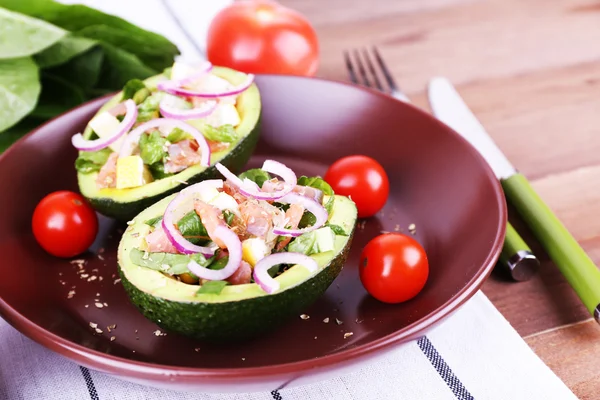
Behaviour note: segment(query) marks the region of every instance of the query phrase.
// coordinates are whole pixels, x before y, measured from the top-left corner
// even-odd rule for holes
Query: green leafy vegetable
[[[244,179],[248,179],[256,183],[261,188],[264,182],[271,179],[269,173],[261,169],[250,169],[241,173],[238,177],[243,180]]]
[[[187,255],[158,252],[149,253],[136,248],[133,248],[130,253],[130,257],[133,264],[166,273],[170,275],[178,275],[190,272],[187,266],[192,259],[204,267],[208,262],[202,254]]]
[[[147,88],[146,87],[146,86],[142,80],[135,78],[137,79],[132,79],[127,82],[124,87],[122,91],[123,92],[122,96],[122,100],[133,99],[134,95],[139,91]]]
[[[222,142],[232,143],[238,139],[238,135],[233,126],[233,125],[228,124],[218,127],[214,127],[210,125],[204,125],[202,132],[206,138],[213,141]]]
[[[163,218],[163,216],[162,215],[150,219],[144,222],[145,224],[150,226],[157,227],[162,220]]]
[[[85,93],[81,88],[67,80],[47,72],[42,72],[42,91],[35,109],[29,115],[38,118],[49,119],[56,115],[64,112],[80,104],[86,100]],[[56,93],[63,93],[59,98],[55,96]]]
[[[180,141],[185,139],[189,139],[193,138],[192,136],[181,129],[179,128],[174,128],[167,137],[167,140],[171,143],[176,143]]]
[[[345,236],[349,236],[342,227],[337,225],[331,224],[326,224],[333,232],[336,235]]]
[[[67,34],[66,31],[44,21],[21,14],[10,11],[6,9],[0,8],[0,59],[10,59],[30,56],[39,52],[51,46]]]
[[[41,86],[39,81],[38,68],[30,57],[0,60],[0,132],[14,125],[22,119],[34,109],[41,90]]]
[[[183,216],[177,223],[178,228],[181,234],[189,241],[195,244],[201,245],[205,244],[210,240],[207,232],[200,218],[195,211],[191,211]]]
[[[102,71],[104,60],[104,53],[100,47],[93,47],[86,52],[74,57],[69,61],[59,66],[47,69],[48,72],[61,77],[80,87],[87,92],[93,88],[100,84],[100,76]]]
[[[228,210],[224,210],[223,213],[224,218],[227,225],[231,225],[232,222],[235,216],[236,215],[232,212]]]
[[[219,259],[211,263],[208,267],[209,269],[214,270],[220,270],[224,268],[227,264],[229,259],[228,255],[224,257]]]
[[[306,255],[310,255],[316,253],[316,233],[313,231],[302,234],[290,242],[288,246],[288,251],[301,253]]]
[[[297,184],[301,186],[307,186],[315,188],[321,190],[325,195],[329,196],[328,202],[324,205],[329,214],[332,211],[335,198],[334,196],[334,192],[330,185],[319,176],[313,177],[302,176],[297,180]],[[303,216],[310,220],[310,217],[306,217],[307,213]],[[311,220],[314,221],[314,215]],[[308,226],[307,224],[303,226]]]
[[[162,137],[160,131],[155,130],[148,134],[142,134],[139,141],[140,155],[142,159],[145,164],[150,165],[160,162],[168,154],[165,150],[166,139]]]
[[[65,63],[69,61],[73,58],[91,49],[93,46],[97,45],[97,42],[93,40],[81,37],[74,36],[70,34],[63,37],[57,42],[34,56],[36,62],[40,68],[48,68],[57,66]]]
[[[222,291],[224,287],[228,285],[228,282],[224,281],[208,281],[204,283],[203,283],[200,288],[196,293],[197,294],[220,294]]]
[[[111,150],[108,148],[107,148],[93,152],[88,152],[82,151],[78,157],[75,162],[75,167],[79,172],[84,173],[88,173],[95,172],[99,171],[106,162],[111,154]]]
[[[156,163],[149,166],[151,174],[155,180],[162,179],[174,175],[171,173],[165,172],[165,168],[164,163],[161,161]]]
[[[159,118],[159,105],[162,98],[162,94],[158,92],[146,98],[138,107],[138,113],[137,122],[145,122],[155,118]]]

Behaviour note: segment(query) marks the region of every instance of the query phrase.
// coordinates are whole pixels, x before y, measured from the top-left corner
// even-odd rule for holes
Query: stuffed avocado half
[[[72,142],[80,151],[75,164],[80,191],[101,214],[121,220],[128,220],[155,202],[191,184],[218,176],[214,166],[218,161],[234,171],[239,171],[249,159],[258,141],[261,110],[260,93],[251,76],[225,67],[214,67],[208,63],[194,67],[176,63],[162,74],[143,81],[135,80],[128,82],[124,89],[105,104],[88,124],[84,132]],[[104,140],[103,148],[89,144]],[[125,130],[118,138],[110,138],[115,132]]]
[[[217,166],[229,176],[225,181],[219,179],[206,181],[163,199],[142,212],[131,221],[121,240],[118,251],[119,273],[128,296],[144,316],[166,330],[194,338],[216,340],[239,337],[250,337],[281,325],[290,317],[299,315],[324,293],[341,271],[349,251],[357,219],[356,205],[347,197],[336,195],[320,177],[294,177],[279,169],[286,178],[284,183],[261,169],[243,172],[238,179],[221,165]]]

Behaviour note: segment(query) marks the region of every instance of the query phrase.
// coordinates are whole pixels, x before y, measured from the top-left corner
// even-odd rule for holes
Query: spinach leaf
[[[333,190],[329,184],[320,177],[318,176],[312,177],[302,176],[297,180],[297,184],[303,186],[308,186],[313,187],[322,191],[325,195],[329,196],[328,202],[324,205],[328,212],[331,213],[335,199]],[[303,217],[305,223],[304,227],[311,225],[313,225],[307,222],[315,221],[314,216],[307,216],[306,212]]]
[[[116,16],[110,15],[83,5],[65,5],[52,0],[0,0],[0,6],[18,12],[41,19],[62,28],[88,38],[96,39],[108,44],[122,48],[133,54],[156,71],[160,71],[172,64],[174,58],[179,52],[176,46],[164,37],[160,35],[136,26]]]
[[[39,53],[35,54],[34,59],[40,68],[48,68],[57,66],[65,63],[69,61],[73,58],[89,50],[98,43],[95,41],[90,39],[74,36],[69,34],[63,37],[57,42]]]
[[[205,124],[202,131],[205,137],[209,140],[220,142],[225,142],[230,143],[235,141],[238,139],[238,135],[233,126],[234,125],[229,124],[223,125],[219,127],[214,127],[210,125]]]
[[[313,231],[302,234],[290,242],[288,246],[288,251],[301,253],[306,255],[310,255],[316,253],[316,233]]]
[[[83,53],[74,57],[69,61],[64,64],[45,70],[55,76],[59,76],[73,84],[79,86],[85,90],[89,90],[98,85],[104,60],[104,53],[101,47],[96,46]]]
[[[160,161],[156,163],[149,166],[150,171],[152,175],[155,180],[162,179],[174,175],[171,173],[165,172],[165,167],[163,162],[161,161]]]
[[[69,110],[82,103],[86,100],[85,94],[81,88],[75,85],[68,80],[44,71],[43,70],[41,75],[42,89],[38,102],[35,108],[29,115],[38,118],[49,119],[59,114]]]
[[[210,240],[207,232],[200,218],[195,211],[191,211],[185,215],[178,221],[177,225],[180,232],[187,240],[195,244],[201,245],[205,244]]]
[[[138,113],[137,122],[145,122],[155,118],[159,118],[159,105],[162,98],[161,93],[157,92],[146,98],[138,106]]]
[[[160,162],[167,154],[164,148],[166,143],[166,139],[162,137],[160,131],[155,130],[148,134],[142,134],[139,141],[140,155],[145,164],[150,165]]]
[[[224,218],[227,225],[231,225],[232,222],[235,216],[236,215],[232,212],[228,210],[224,210],[223,213]]]
[[[5,60],[0,60],[0,132],[4,131],[17,123],[33,110],[40,94],[41,88],[37,66],[30,57],[24,57]]]
[[[10,11],[0,7],[0,43],[0,59],[10,59],[30,56],[39,52],[51,46],[67,34],[66,31],[45,21]]]
[[[191,135],[179,128],[174,128],[169,134],[166,139],[171,143],[176,143],[185,139],[189,139],[193,138]]]
[[[206,267],[207,261],[202,254],[187,255],[158,252],[149,253],[136,248],[133,248],[130,253],[130,257],[133,264],[166,273],[170,275],[179,275],[185,273],[191,273],[187,267],[190,261],[194,260],[199,264]]]
[[[100,77],[100,81],[104,87],[115,87],[120,88],[124,86],[126,82],[132,79],[145,79],[157,73],[157,71],[147,66],[134,54],[120,48],[107,43],[102,42],[101,46],[104,52],[104,61]]]
[[[156,217],[155,217],[148,220],[144,222],[147,225],[155,227],[160,226],[158,225],[162,222],[163,216],[161,215]]]
[[[224,268],[227,264],[229,259],[228,255],[224,257],[219,259],[211,263],[208,267],[209,269],[214,270],[220,270]]]
[[[200,288],[196,293],[197,294],[220,294],[222,291],[224,287],[228,285],[228,282],[224,281],[208,281],[204,283],[203,283]]]
[[[250,169],[241,173],[238,177],[242,180],[246,178],[256,183],[261,188],[264,182],[271,179],[271,177],[269,173],[261,169]]]
[[[327,224],[324,226],[327,226],[332,230],[335,235],[345,236],[349,236],[342,227],[337,225],[331,224]]]
[[[142,80],[138,79],[130,79],[125,85],[122,91],[122,100],[133,99],[135,94],[139,91],[143,89],[146,89],[146,86]]]
[[[88,173],[95,172],[99,171],[106,162],[112,152],[109,148],[105,148],[94,152],[81,152],[75,162],[75,166],[76,170],[82,173]]]

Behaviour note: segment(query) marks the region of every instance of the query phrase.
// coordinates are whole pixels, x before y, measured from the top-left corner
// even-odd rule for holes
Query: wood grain
[[[320,77],[347,81],[342,55],[343,50],[373,45],[378,47],[400,86],[417,106],[428,109],[425,89],[430,78],[439,74],[449,78],[501,148],[540,194],[596,263],[600,263],[600,104],[600,2],[592,0],[547,1],[543,0],[379,0],[372,2],[353,0],[280,0],[285,4],[305,14],[314,25],[320,40]],[[591,318],[573,291],[512,209],[511,220],[542,261],[540,274],[528,282],[514,283],[498,269],[484,285],[484,292],[537,353],[580,398],[585,399],[600,399],[600,329]]]

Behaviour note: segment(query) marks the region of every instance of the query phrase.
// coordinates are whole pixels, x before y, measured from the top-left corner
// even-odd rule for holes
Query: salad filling
[[[135,79],[128,82],[123,89],[121,102],[111,109],[98,114],[88,124],[94,133],[86,140],[80,132],[72,137],[72,144],[81,152],[75,164],[77,170],[83,174],[98,173],[94,183],[98,189],[112,188],[121,189],[133,188],[177,174],[194,165],[210,166],[211,154],[228,150],[239,138],[236,130],[241,121],[236,105],[237,97],[251,86],[254,76],[250,73],[242,84],[235,86],[225,79],[211,73],[212,65],[208,62],[197,66],[175,63],[163,80],[159,82],[156,89],[150,89],[140,80]]]
[[[170,201],[163,214],[144,222],[149,228],[139,247],[132,248],[130,256],[134,265],[160,271],[164,275],[189,285],[198,285],[198,293],[219,293],[225,286],[255,283],[267,294],[276,293],[280,286],[275,278],[293,265],[301,265],[311,272],[318,271],[317,263],[310,255],[334,250],[336,236],[349,236],[342,227],[330,224],[329,219],[335,196],[330,186],[319,177],[297,177],[291,169],[278,162],[266,160],[261,169],[251,169],[237,176],[220,164],[215,165],[226,179],[207,180],[185,188]]]

